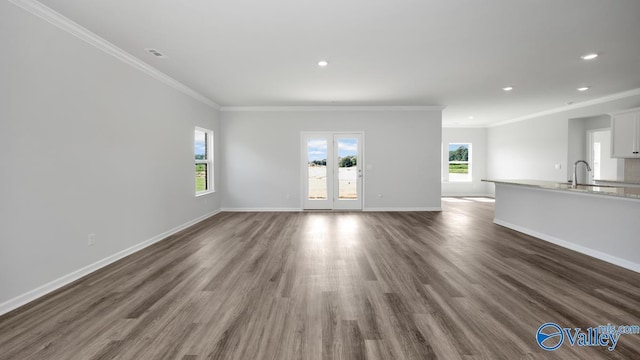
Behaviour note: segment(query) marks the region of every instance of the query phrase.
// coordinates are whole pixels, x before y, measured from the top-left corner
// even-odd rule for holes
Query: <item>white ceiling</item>
[[[640,87],[640,0],[492,0],[488,1],[468,0],[323,0],[199,0],[181,1],[159,0],[39,0],[44,4],[223,106],[342,106],[447,105],[443,120],[445,125],[474,126],[500,122],[563,106],[569,101],[577,103]],[[165,59],[153,58],[144,48],[155,48],[167,55]],[[597,51],[601,57],[589,62],[580,59],[581,54]],[[328,68],[318,68],[317,62],[322,59],[330,61]],[[576,87],[590,85],[590,91],[578,92]],[[516,89],[508,93],[500,89],[508,84]]]

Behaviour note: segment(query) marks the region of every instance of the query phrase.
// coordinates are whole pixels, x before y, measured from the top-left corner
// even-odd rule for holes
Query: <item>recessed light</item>
[[[318,62],[318,66],[322,67],[326,67],[329,64],[328,61],[324,60],[322,60]]]
[[[156,57],[161,58],[165,58],[166,56],[162,53],[156,49],[148,48],[145,49],[145,50]]]
[[[586,60],[590,60],[594,59],[598,57],[598,54],[596,53],[588,53],[590,54],[586,54],[582,56],[581,55],[581,59]]]
[[[585,91],[589,90],[591,88],[588,86],[584,86],[582,87],[578,87],[577,90],[582,92]]]
[[[474,118],[474,116],[469,116],[468,118],[469,120],[473,120]]]
[[[511,86],[505,86],[507,87],[503,87],[502,90],[507,91],[512,91],[514,88]]]

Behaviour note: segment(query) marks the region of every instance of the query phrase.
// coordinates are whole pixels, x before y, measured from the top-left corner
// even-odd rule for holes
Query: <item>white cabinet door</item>
[[[611,156],[619,158],[635,158],[640,157],[640,111],[635,111],[631,112],[619,113],[613,115],[612,124],[612,149]]]

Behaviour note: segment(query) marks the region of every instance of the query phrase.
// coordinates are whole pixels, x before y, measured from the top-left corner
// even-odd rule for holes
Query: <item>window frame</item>
[[[194,156],[195,166],[199,164],[205,164],[207,168],[206,181],[206,190],[197,191],[195,167],[194,168],[194,189],[196,197],[216,192],[215,191],[214,180],[214,161],[213,163],[214,153],[213,149],[214,143],[214,131],[208,129],[196,126],[193,133],[194,135],[193,152]],[[196,132],[201,132],[205,134],[205,142],[206,150],[205,155],[206,159],[195,159],[195,138]]]
[[[472,166],[473,159],[472,158],[472,142],[451,142],[447,144],[446,150],[447,158],[446,173],[448,182],[460,183],[471,182],[473,181]],[[452,161],[448,160],[449,158],[449,149],[451,145],[467,146],[468,152],[468,161]],[[450,177],[450,164],[467,164],[467,170],[468,178],[463,180],[452,180]]]

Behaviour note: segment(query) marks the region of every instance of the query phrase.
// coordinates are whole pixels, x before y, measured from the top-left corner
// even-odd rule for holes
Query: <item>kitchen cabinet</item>
[[[615,158],[640,158],[640,107],[611,114],[612,118],[612,129],[611,156]]]

